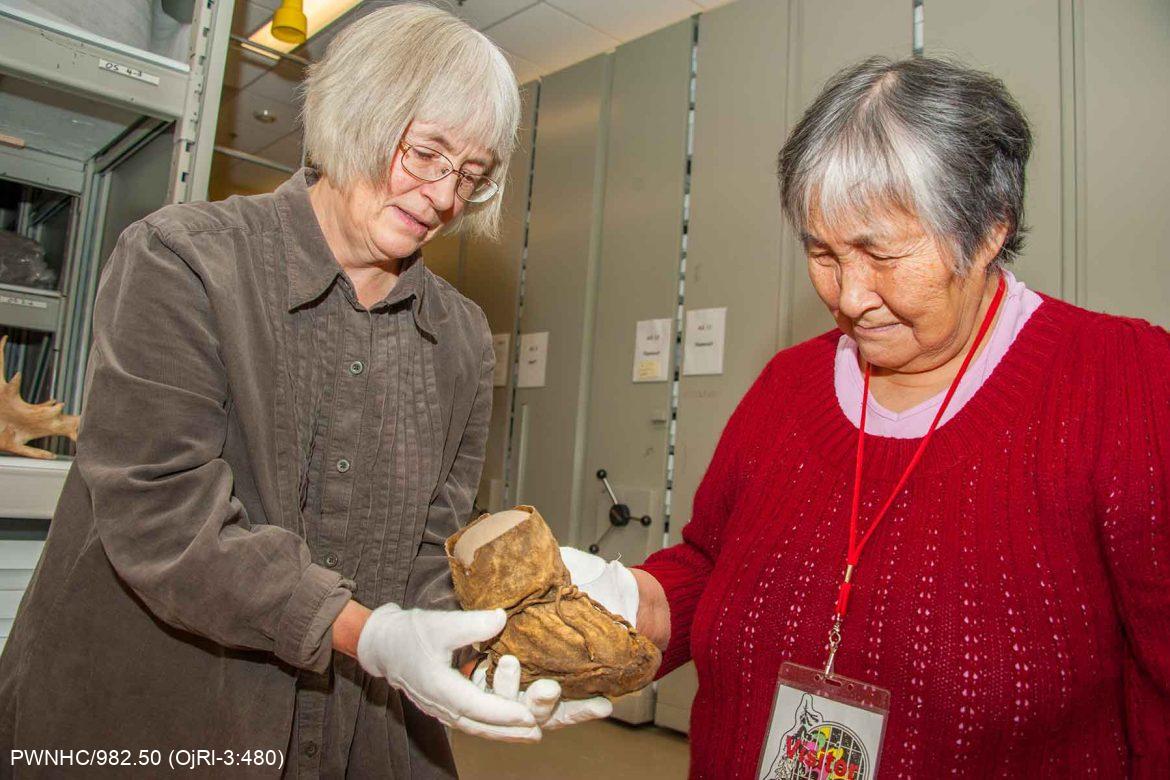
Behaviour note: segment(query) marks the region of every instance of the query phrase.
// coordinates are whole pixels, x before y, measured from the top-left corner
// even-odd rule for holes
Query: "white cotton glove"
[[[543,679],[534,681],[523,693],[519,692],[521,672],[519,662],[515,656],[505,655],[500,658],[494,676],[492,689],[496,695],[519,701],[530,710],[543,731],[554,730],[586,721],[608,717],[613,709],[611,702],[602,696],[583,700],[561,701],[561,687],[555,680]],[[472,676],[472,680],[481,690],[488,690],[486,679],[486,662],[480,662]]]
[[[635,627],[639,603],[639,594],[637,582],[630,570],[618,561],[606,562],[603,558],[572,547],[560,547],[561,557],[569,571],[573,585],[611,612],[622,617]]]
[[[537,716],[511,692],[510,697],[488,692],[452,668],[452,653],[457,649],[494,637],[505,627],[505,611],[459,611],[405,610],[394,604],[386,604],[371,613],[359,637],[357,652],[359,663],[370,674],[385,678],[393,686],[404,692],[420,709],[448,726],[478,736],[511,742],[537,742],[541,737]],[[517,664],[515,689],[519,682],[519,668]]]

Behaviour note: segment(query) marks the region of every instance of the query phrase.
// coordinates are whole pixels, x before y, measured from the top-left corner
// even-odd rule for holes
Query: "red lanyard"
[[[864,457],[865,427],[867,414],[871,368],[867,362],[865,370],[864,383],[850,520],[850,533],[844,578],[840,588],[832,625],[829,634],[829,654],[824,673],[831,678],[835,656],[841,641],[841,626],[846,613],[852,585],[851,580],[863,550],[922,458],[924,452],[984,337],[989,329],[997,313],[1005,292],[1005,280],[1001,275],[996,292],[979,329],[928,430],[896,485],[864,534],[858,539],[861,486]]]

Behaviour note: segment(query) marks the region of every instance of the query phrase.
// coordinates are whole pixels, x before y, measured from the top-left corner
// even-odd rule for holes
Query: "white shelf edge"
[[[43,460],[0,455],[0,517],[20,519],[51,519],[73,461],[69,459]]]

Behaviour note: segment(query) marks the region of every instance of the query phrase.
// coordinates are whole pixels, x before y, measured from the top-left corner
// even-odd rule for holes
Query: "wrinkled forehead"
[[[453,127],[443,122],[420,118],[411,122],[407,132],[414,143],[420,143],[452,156],[460,156],[467,162],[474,162],[488,169],[493,168],[498,160],[498,156],[483,139],[478,138],[464,129]]]
[[[806,223],[799,237],[805,245],[820,244],[828,245],[845,244],[864,247],[921,237],[927,232],[917,215],[900,202],[889,198],[875,197],[838,202],[827,209],[815,189],[810,199]]]

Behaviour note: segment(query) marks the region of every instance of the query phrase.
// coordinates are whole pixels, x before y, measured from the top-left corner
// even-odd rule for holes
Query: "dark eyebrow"
[[[800,239],[803,245],[807,247],[811,244],[815,244],[819,246],[826,246],[826,244],[821,240],[807,231],[802,231],[800,235]]]

